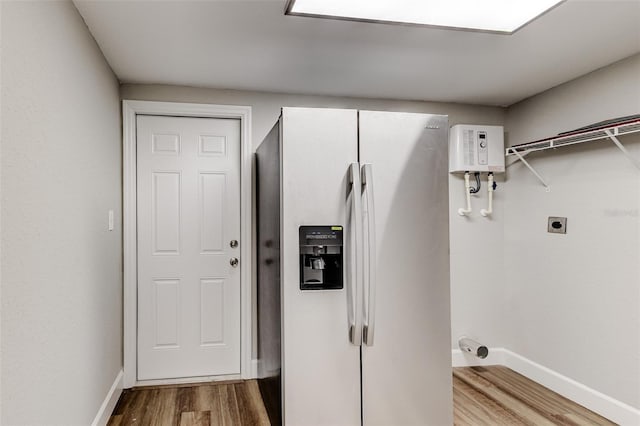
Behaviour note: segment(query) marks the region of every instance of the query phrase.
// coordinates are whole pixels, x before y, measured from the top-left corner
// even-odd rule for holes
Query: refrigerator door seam
[[[376,297],[376,229],[375,212],[374,193],[372,164],[362,164],[362,177],[363,193],[366,197],[366,203],[363,209],[363,218],[366,218],[367,246],[365,249],[367,262],[366,266],[367,278],[367,307],[363,323],[363,337],[364,343],[368,346],[373,346],[374,340],[375,319]]]

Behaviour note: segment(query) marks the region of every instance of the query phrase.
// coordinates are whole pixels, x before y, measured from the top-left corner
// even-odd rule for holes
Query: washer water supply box
[[[458,172],[488,172],[501,173],[505,171],[504,131],[502,126],[466,125],[459,124],[451,127],[449,137],[449,172],[453,173]]]

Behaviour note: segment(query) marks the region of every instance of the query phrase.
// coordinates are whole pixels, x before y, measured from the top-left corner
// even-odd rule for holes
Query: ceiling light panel
[[[563,0],[417,0],[290,0],[287,10],[287,14],[354,20],[423,25],[438,27],[507,33],[512,33],[537,17],[563,1]]]

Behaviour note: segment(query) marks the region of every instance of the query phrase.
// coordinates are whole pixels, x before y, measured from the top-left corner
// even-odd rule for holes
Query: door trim
[[[241,296],[240,301],[240,334],[241,378],[248,379],[255,375],[252,368],[251,349],[252,345],[251,284],[251,235],[252,230],[251,215],[251,176],[252,154],[251,129],[251,106],[239,106],[165,102],[122,100],[123,126],[123,335],[124,388],[129,388],[146,382],[139,383],[137,378],[137,213],[136,174],[137,170],[136,151],[136,115],[175,116],[209,118],[232,118],[240,120],[240,137],[241,141],[240,158],[240,240],[241,244],[240,285]]]

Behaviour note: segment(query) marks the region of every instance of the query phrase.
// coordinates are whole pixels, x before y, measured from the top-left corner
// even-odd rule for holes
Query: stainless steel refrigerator
[[[284,108],[278,122],[257,150],[258,293],[258,364],[261,392],[273,424],[320,426],[359,425],[452,425],[448,212],[448,118],[442,115],[311,108]]]

